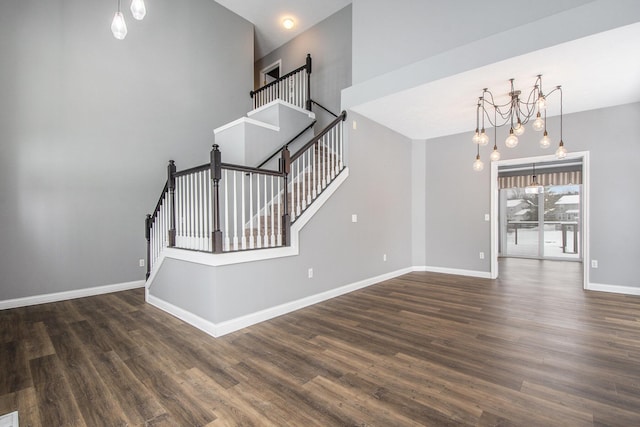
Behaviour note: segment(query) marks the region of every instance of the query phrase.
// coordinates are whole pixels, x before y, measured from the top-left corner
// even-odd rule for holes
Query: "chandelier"
[[[119,40],[123,40],[127,34],[127,28],[123,13],[121,11],[121,2],[122,1],[118,0],[118,5],[117,10],[112,21],[111,28],[114,37]],[[143,0],[132,0],[130,8],[133,16],[136,20],[141,20],[145,17],[146,13],[146,7]]]
[[[476,111],[476,129],[472,139],[477,146],[477,155],[472,168],[479,172],[485,168],[480,156],[480,147],[489,144],[489,136],[485,130],[485,119],[494,129],[494,145],[493,150],[489,157],[492,162],[500,159],[497,143],[497,128],[508,125],[511,127],[505,141],[506,148],[515,148],[519,143],[518,137],[524,133],[526,124],[531,120],[533,131],[544,132],[539,143],[541,148],[547,148],[552,144],[546,126],[546,110],[548,97],[558,91],[560,100],[560,140],[555,154],[558,159],[566,158],[567,152],[562,139],[563,102],[561,86],[557,86],[548,93],[544,93],[542,87],[542,75],[538,75],[533,88],[525,98],[521,96],[523,92],[514,88],[514,79],[510,79],[509,101],[503,104],[496,103],[492,92],[484,88],[482,94],[478,99]]]

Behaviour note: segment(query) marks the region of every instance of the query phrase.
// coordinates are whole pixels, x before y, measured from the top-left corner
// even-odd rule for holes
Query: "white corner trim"
[[[46,294],[0,301],[0,310],[15,308],[61,301],[98,295],[145,287],[145,280],[140,280],[117,284],[107,285],[62,292]]]
[[[585,289],[587,290],[614,293],[630,295],[640,295],[640,287],[626,286],[614,285],[594,283],[588,283]]]
[[[405,268],[360,281],[303,298],[232,319],[216,323],[210,321],[147,293],[147,302],[216,338],[282,315],[343,295],[402,275],[411,272],[413,268]]]
[[[257,250],[250,250],[217,254],[172,248],[164,248],[155,263],[147,282],[148,288],[152,284],[165,259],[169,258],[211,266],[220,266],[265,260],[275,258],[294,256],[299,255],[299,235],[300,231],[316,213],[322,207],[349,176],[349,170],[346,166],[341,173],[318,196],[313,202],[302,214],[291,227],[291,245],[287,247],[268,248]]]
[[[491,272],[450,268],[439,267],[429,266],[414,266],[412,271],[429,272],[457,275],[473,277],[484,278],[491,279]]]
[[[297,111],[306,115],[311,119],[315,119],[315,113],[288,102],[284,100],[278,98],[262,106],[252,110],[247,115],[249,117],[261,111],[269,108],[274,105],[281,105]]]
[[[263,128],[273,130],[271,131],[279,132],[281,127],[276,126],[260,121],[246,117],[242,117],[238,119],[215,129],[214,130],[214,134],[218,135],[217,134],[228,129],[232,128],[236,126],[245,125],[252,125]]]

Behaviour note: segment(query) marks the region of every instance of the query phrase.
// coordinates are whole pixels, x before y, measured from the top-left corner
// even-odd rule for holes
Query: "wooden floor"
[[[430,273],[412,273],[296,312],[217,339],[211,337],[144,303],[142,289],[0,312],[0,414],[19,410],[20,426],[108,426],[131,425],[170,426],[276,425],[309,426],[515,425],[530,426],[640,426],[640,297],[582,291],[580,263],[513,260],[501,262],[501,278],[495,281]]]

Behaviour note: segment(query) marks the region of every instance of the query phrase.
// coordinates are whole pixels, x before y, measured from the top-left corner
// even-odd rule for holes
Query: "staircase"
[[[270,84],[250,93],[254,100],[254,109],[245,116],[214,130],[215,139],[209,163],[179,171],[173,161],[168,162],[167,180],[155,209],[146,219],[147,259],[147,287],[151,286],[155,273],[168,255],[216,266],[280,256],[284,253],[293,254],[297,249],[297,234],[311,216],[348,175],[344,160],[343,123],[346,112],[339,115],[326,127],[314,135],[315,114],[310,109],[316,103],[310,99],[311,57],[307,56],[305,65]]]

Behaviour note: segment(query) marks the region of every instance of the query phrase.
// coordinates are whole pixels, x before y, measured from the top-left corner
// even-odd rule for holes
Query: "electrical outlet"
[[[352,214],[352,218],[351,219],[353,223],[357,223],[358,222],[358,218],[357,214]]]
[[[591,263],[591,267],[595,269],[599,268],[598,267],[598,260],[592,260]]]
[[[353,130],[357,130],[357,123],[354,119],[353,122]]]
[[[383,261],[385,261],[386,263],[387,259],[387,254],[383,254]]]
[[[486,221],[490,221],[490,213],[489,215],[488,213],[484,215],[484,220]]]
[[[144,267],[145,265],[145,260],[143,259],[139,259],[139,267]]]
[[[486,258],[485,257],[485,253],[484,252],[480,252],[479,254],[479,258],[482,259]]]
[[[313,278],[313,268],[309,268],[308,271],[308,277],[309,279]]]

